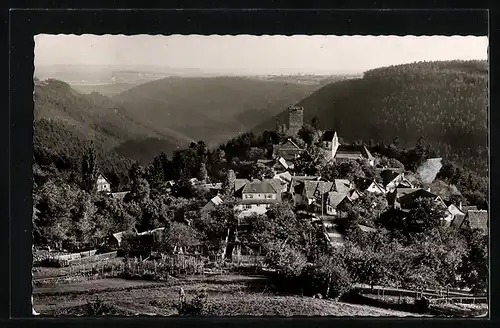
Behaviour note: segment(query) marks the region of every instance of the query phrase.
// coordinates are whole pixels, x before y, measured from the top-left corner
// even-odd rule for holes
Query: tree
[[[198,179],[202,182],[206,183],[208,179],[208,174],[205,163],[201,161],[198,175]]]
[[[190,247],[195,246],[199,243],[199,233],[194,228],[182,223],[174,222],[170,222],[167,226],[163,234],[162,249],[169,252],[173,252],[175,249],[183,249],[185,250]]]
[[[263,148],[255,147],[251,147],[248,152],[248,159],[252,161],[256,161],[260,159],[265,159],[267,155],[267,150]]]
[[[306,144],[308,146],[312,145],[315,141],[316,136],[316,132],[318,132],[310,125],[306,124],[302,126],[302,128],[298,131],[298,135]]]
[[[320,130],[319,121],[318,117],[316,116],[314,116],[311,121],[311,125],[314,129],[314,130],[318,131]]]
[[[445,216],[445,212],[446,208],[440,203],[436,202],[434,199],[426,198],[419,198],[414,202],[406,218],[406,231],[409,235],[414,237],[440,227],[442,224],[442,220]]]
[[[88,142],[82,159],[81,173],[82,175],[81,182],[82,180],[82,189],[90,193],[94,193],[97,188],[97,183],[98,173],[96,153],[94,143],[92,140]]]
[[[466,286],[470,287],[473,293],[481,294],[486,292],[488,288],[489,269],[488,268],[488,236],[477,230],[470,233],[467,237],[467,251],[463,258],[463,262],[459,271],[462,279]]]
[[[272,178],[274,175],[274,171],[268,166],[264,164],[260,163],[254,163],[252,166],[251,170],[251,174],[253,178],[261,179]]]

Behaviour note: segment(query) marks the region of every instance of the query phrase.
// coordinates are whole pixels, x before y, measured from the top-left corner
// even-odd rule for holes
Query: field
[[[272,293],[272,285],[266,276],[223,273],[172,278],[165,282],[158,282],[117,278],[103,278],[95,264],[85,264],[81,265],[58,268],[37,267],[34,274],[34,309],[42,315],[83,315],[91,313],[100,313],[130,315],[178,315],[177,306],[179,299],[179,291],[182,286],[188,300],[195,296],[198,292],[204,290],[208,295],[207,311],[212,315],[231,316],[239,315],[272,316],[313,315],[324,316],[414,316],[412,313],[313,298],[312,297],[283,295]],[[117,266],[122,259],[117,258],[100,262]],[[89,271],[92,266],[97,275],[81,274]]]
[[[134,260],[128,264],[124,263],[123,258],[113,258],[94,263],[88,263],[56,268],[36,267],[34,271],[34,308],[38,313],[49,316],[103,314],[126,315],[156,315],[167,316],[178,315],[179,293],[182,287],[187,301],[192,299],[201,291],[205,291],[208,295],[203,314],[222,316],[248,315],[253,316],[389,316],[397,317],[410,316],[421,316],[414,304],[414,292],[409,290],[377,287],[373,290],[366,286],[356,286],[358,292],[346,295],[340,301],[336,301],[297,295],[288,295],[276,292],[272,278],[263,272],[259,274],[251,267],[243,271],[244,267],[237,265],[239,273],[231,272],[229,268],[205,268],[195,275],[187,273],[191,270],[183,271],[162,281],[154,281],[148,272],[154,267],[154,271],[162,272],[160,262],[155,262],[154,266],[147,265],[150,261],[143,262]],[[425,316],[483,316],[488,312],[487,305],[463,291],[450,291],[448,295],[450,299],[459,298],[453,302],[445,301],[433,304]],[[429,290],[423,293],[431,299],[441,296],[440,292]],[[123,276],[125,266],[129,269],[129,274]],[[467,299],[469,304],[458,304]],[[181,260],[178,265],[189,263]]]
[[[175,305],[178,301],[180,286],[184,289],[187,299],[191,298],[197,291],[205,289],[209,296],[209,305],[210,313],[214,315],[231,316],[239,315],[270,316],[312,315],[323,316],[416,316],[411,313],[377,308],[368,306],[351,304],[300,296],[275,295],[267,291],[266,278],[257,276],[231,275],[216,275],[210,276],[179,279],[168,283],[149,282],[137,280],[111,279],[89,280],[56,285],[41,285],[34,288],[34,308],[43,315],[76,315],[83,311],[86,305],[97,300],[113,309],[115,314],[134,315],[178,315]]]

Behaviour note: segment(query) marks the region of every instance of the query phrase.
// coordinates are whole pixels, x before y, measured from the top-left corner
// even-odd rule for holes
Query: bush
[[[303,254],[298,250],[288,245],[283,246],[276,243],[274,243],[268,246],[267,252],[265,258],[265,264],[269,265],[272,268],[277,270],[280,275],[284,275],[286,277],[296,277],[301,275],[302,271],[307,264],[307,260],[304,254]]]
[[[208,296],[207,292],[205,290],[197,293],[197,295],[188,301],[183,299],[180,300],[177,308],[179,315],[187,316],[206,315],[206,310],[207,306]]]

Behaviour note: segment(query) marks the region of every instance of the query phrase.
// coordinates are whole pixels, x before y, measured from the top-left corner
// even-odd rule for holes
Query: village
[[[180,275],[208,275],[251,266],[261,273],[267,270],[291,280],[289,270],[298,264],[292,261],[282,248],[294,238],[293,234],[317,233],[311,243],[320,243],[328,254],[341,254],[343,249],[351,250],[353,241],[360,243],[354,230],[366,236],[376,235],[381,222],[397,221],[397,228],[409,220],[425,234],[432,229],[423,228],[427,223],[415,223],[419,215],[437,215],[418,212],[423,207],[438,208],[440,227],[457,233],[488,235],[488,214],[487,210],[445,198],[439,190],[433,190],[433,183],[443,166],[441,158],[425,158],[414,171],[405,170],[404,166],[391,167],[389,161],[382,161],[371,153],[364,144],[342,144],[337,130],[316,131],[316,151],[311,152],[312,147],[299,143],[297,136],[304,127],[304,108],[291,106],[288,110],[288,121],[282,125],[277,122],[277,130],[285,136],[279,143],[272,145],[272,158],[260,158],[249,164],[260,167],[261,176],[240,177],[230,168],[222,181],[209,181],[195,177],[183,181],[167,180],[162,193],[171,194],[182,183],[209,196],[209,200],[197,208],[174,213],[177,230],[172,228],[172,223],[146,230],[135,227],[127,231],[115,231],[109,235],[93,238],[93,249],[86,248],[71,252],[54,250],[54,246],[37,247],[35,251],[35,285],[61,284],[65,277],[84,276],[88,273],[96,279],[134,276],[139,279],[148,273],[148,279],[164,281]],[[443,290],[447,290],[446,303],[456,297],[481,302],[485,294],[470,294],[471,288],[457,289],[450,295],[450,288],[460,285],[460,274],[452,272],[454,282],[430,291],[425,277],[412,288],[400,284],[383,286],[384,282],[391,280],[381,273],[378,268],[368,278],[362,274],[352,279],[357,287],[368,286],[372,293],[375,285],[382,289],[399,287],[398,305],[403,295],[415,297],[415,304],[423,296],[442,300]],[[303,166],[312,159],[329,165],[361,165],[374,173],[370,179],[363,174],[336,175],[333,179],[317,174],[306,174]],[[115,191],[106,177],[100,172],[94,184],[97,193],[121,202],[130,197],[130,191]],[[190,241],[193,237],[182,229],[198,229],[196,222],[212,220],[223,228],[209,239]],[[265,243],[257,236],[277,234],[272,225],[283,225],[284,240],[273,240],[268,236]],[[312,293],[328,299],[335,288],[328,285],[326,293],[316,290]],[[50,272],[42,266],[55,266],[61,268],[56,274]],[[258,225],[264,225],[268,231],[256,233]],[[166,275],[157,272],[169,262]],[[297,221],[281,223],[291,215]],[[371,260],[359,255],[359,260],[372,264]],[[301,227],[287,227],[294,222]],[[308,260],[299,266],[306,269]],[[451,281],[437,277],[436,281]],[[41,211],[34,207],[35,216]],[[346,292],[339,287],[339,294]],[[186,302],[183,295],[179,302]],[[301,228],[304,223],[310,228]],[[278,258],[269,259],[272,254]]]
[[[361,177],[355,177],[351,180],[343,178],[330,181],[320,176],[303,175],[294,171],[294,162],[307,150],[299,146],[290,138],[273,147],[273,159],[258,159],[257,163],[267,166],[272,173],[271,177],[249,179],[239,178],[230,170],[228,179],[231,185],[232,195],[237,201],[233,208],[242,225],[245,217],[265,214],[270,206],[285,201],[289,202],[298,210],[310,215],[311,220],[324,226],[326,238],[334,245],[342,244],[342,235],[335,230],[335,219],[347,215],[347,206],[357,199],[369,194],[382,195],[386,197],[389,207],[396,210],[395,214],[401,221],[417,199],[429,199],[447,209],[441,219],[444,225],[467,231],[478,229],[487,235],[488,211],[474,206],[466,206],[443,198],[424,185],[431,185],[442,167],[441,158],[430,158],[420,165],[416,173],[408,172],[399,167],[394,168],[376,164],[377,160],[364,145],[341,145],[336,131],[324,131],[320,139],[320,145],[328,161],[343,162],[365,161],[376,170],[377,176],[372,180]],[[207,190],[214,195],[207,204],[200,209],[199,215],[206,214],[225,201],[222,195],[223,183],[200,181],[197,177],[189,179],[192,186]],[[288,135],[295,137],[303,125],[303,108],[289,107],[289,119],[286,127]],[[110,184],[102,174],[97,181],[97,190],[122,200],[128,192],[111,192]],[[362,231],[371,231],[375,228],[359,224]],[[125,232],[118,232],[113,235],[119,245],[121,235]],[[172,188],[177,181],[167,181]]]

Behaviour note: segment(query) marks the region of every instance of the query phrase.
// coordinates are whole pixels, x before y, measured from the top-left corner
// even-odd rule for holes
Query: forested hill
[[[123,114],[121,108],[114,103],[111,99],[97,93],[85,95],[77,92],[64,82],[56,80],[36,81],[35,86],[34,101],[35,105],[34,140],[35,162],[45,175],[58,170],[78,172],[80,163],[80,153],[86,140],[91,139],[95,141],[99,155],[102,159],[102,166],[104,171],[109,173],[111,179],[118,184],[119,176],[126,175],[131,161],[123,157],[141,160],[142,153],[122,152],[123,146],[133,140],[137,143],[143,140],[155,139],[161,146],[157,151],[171,152],[181,146],[185,146],[190,139],[180,140],[153,129]]]
[[[196,140],[204,140],[207,144],[212,145],[229,140],[240,132],[244,132],[263,121],[275,115],[288,106],[299,101],[318,89],[319,85],[311,85],[285,82],[281,81],[267,81],[242,77],[170,77],[142,84],[113,97],[113,99],[123,107],[128,115],[136,117],[159,130],[167,127],[184,134]]]
[[[487,166],[487,140],[488,74],[487,61],[449,61],[445,62],[423,62],[386,67],[367,71],[361,79],[341,81],[329,84],[297,103],[304,108],[304,121],[308,123],[315,115],[319,120],[319,126],[325,129],[335,129],[344,140],[351,142],[361,140],[367,143],[372,139],[376,142],[390,143],[395,137],[399,138],[400,146],[407,147],[414,146],[419,137],[423,136],[439,149],[441,155],[457,162],[462,162],[483,172]],[[255,128],[256,132],[275,128],[276,118],[272,118]],[[286,116],[286,111],[277,116],[283,122]]]

